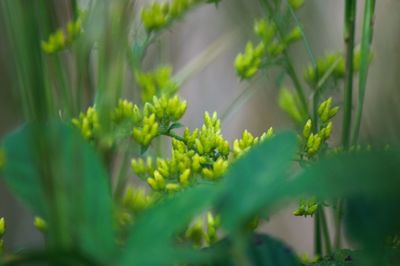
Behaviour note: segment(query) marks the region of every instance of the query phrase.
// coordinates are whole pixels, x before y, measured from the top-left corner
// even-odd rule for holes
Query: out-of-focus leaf
[[[204,261],[214,254],[201,252],[193,249],[189,246],[179,245],[176,241],[177,235],[182,232],[196,214],[198,214],[215,201],[218,194],[218,187],[213,185],[200,185],[200,186],[183,191],[155,206],[144,213],[138,218],[130,232],[129,237],[118,262],[114,265],[175,265],[178,263]]]
[[[385,197],[389,194],[394,195],[398,194],[398,189],[400,186],[400,152],[396,151],[372,151],[370,152],[364,152],[341,154],[326,157],[306,168],[288,185],[287,193],[294,195],[305,194],[311,194],[326,199],[334,197],[344,197],[362,195],[366,195],[371,198],[376,197]]]
[[[266,266],[279,266],[283,265],[288,266],[301,265],[296,256],[289,247],[280,241],[275,239],[270,236],[263,234],[259,234],[255,233],[249,237],[245,253],[247,261],[249,265]],[[217,246],[223,246],[226,250],[230,250],[224,256],[220,257],[218,261],[214,263],[210,263],[209,265],[218,266],[222,265],[227,266],[231,266],[238,265],[235,260],[235,251],[232,247],[233,243],[228,239],[226,239],[217,244]]]
[[[50,247],[63,250],[80,249],[89,256],[106,262],[114,246],[114,239],[112,219],[112,204],[107,174],[96,154],[92,147],[86,142],[76,130],[66,124],[55,123],[30,124],[23,127],[5,138],[4,143],[7,161],[4,171],[5,180],[10,189],[38,215],[42,216],[48,223],[47,239]]]
[[[370,200],[363,198],[352,198],[346,202],[345,213],[345,222],[349,238],[360,244],[369,250],[373,250],[377,252],[382,252],[387,246],[388,239],[393,236],[400,235],[400,215],[399,210],[400,196],[393,197],[392,195],[387,195],[389,196],[379,199]]]
[[[342,266],[349,265],[347,266],[354,265],[365,265],[367,262],[363,253],[359,251],[354,251],[346,249],[342,249],[344,250],[339,250],[334,253],[334,254],[327,256],[323,258],[319,261],[315,263],[308,264],[306,265],[323,266]]]
[[[389,236],[400,232],[400,214],[398,210],[400,195],[398,191],[400,184],[400,151],[375,151],[335,155],[325,158],[305,169],[293,182],[287,184],[287,196],[314,195],[323,200],[342,197],[347,203],[345,209],[346,233],[362,247],[371,252],[383,252],[385,239]]]
[[[237,230],[261,209],[272,203],[281,197],[280,192],[287,180],[284,175],[288,173],[288,168],[292,159],[294,158],[296,147],[296,139],[293,133],[283,133],[256,146],[233,165],[225,176],[222,189],[224,190],[223,200],[219,208],[221,215],[222,224],[228,231]]]

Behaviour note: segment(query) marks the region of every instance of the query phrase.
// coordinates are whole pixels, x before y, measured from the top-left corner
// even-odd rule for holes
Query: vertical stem
[[[287,70],[290,77],[291,78],[294,85],[296,91],[301,102],[304,113],[309,114],[308,109],[307,99],[306,99],[303,88],[301,84],[297,74],[291,61],[286,51],[284,54],[287,64]]]
[[[342,143],[345,149],[349,148],[350,134],[351,121],[352,111],[352,100],[353,78],[353,62],[355,29],[356,7],[356,0],[345,0],[345,24],[344,35],[346,58],[345,83],[344,94],[344,103],[343,124],[342,139]]]
[[[304,90],[302,85],[291,60],[286,50],[284,50],[283,55],[285,60],[287,72],[292,81],[295,88],[297,94],[299,98],[304,112],[308,115],[309,115],[308,109],[308,105],[307,100],[305,96]],[[273,10],[273,7],[268,3],[269,2],[265,0],[261,2],[266,6],[268,12],[276,26],[277,32],[279,35],[280,39],[284,39],[284,35],[281,28],[279,24],[280,24],[276,17],[277,12]]]
[[[319,206],[315,214],[314,225],[314,250],[315,256],[320,257],[322,256],[322,250],[321,231],[320,218],[319,211],[320,213],[320,208]]]
[[[368,70],[370,50],[373,34],[374,13],[375,9],[375,0],[365,0],[364,12],[363,25],[361,41],[361,60],[360,64],[359,85],[358,102],[355,123],[353,131],[352,140],[353,145],[356,145],[358,141],[359,133],[361,122],[366,85],[368,74]]]
[[[321,228],[324,241],[324,243],[326,254],[331,254],[332,252],[331,242],[328,228],[327,221],[325,214],[324,208],[322,205],[320,208],[321,223]]]
[[[336,226],[335,231],[335,238],[334,242],[335,250],[337,250],[340,248],[341,244],[341,223],[343,208],[342,200],[340,199],[338,199],[336,208],[335,217],[336,218],[335,225]]]

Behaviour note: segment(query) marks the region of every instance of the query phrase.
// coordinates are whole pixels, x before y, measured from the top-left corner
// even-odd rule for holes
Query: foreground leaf
[[[42,216],[48,222],[48,230],[46,234],[50,248],[65,250],[81,250],[90,256],[106,262],[113,250],[114,240],[112,218],[112,204],[107,174],[96,154],[92,147],[86,142],[76,130],[67,125],[59,123],[48,123],[44,124],[28,124],[5,138],[4,143],[7,161],[4,171],[5,181],[14,194],[30,207],[36,215]]]

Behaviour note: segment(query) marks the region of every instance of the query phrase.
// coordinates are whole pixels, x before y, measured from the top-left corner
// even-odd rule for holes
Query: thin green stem
[[[345,82],[344,95],[344,101],[343,124],[342,139],[342,143],[345,149],[349,148],[350,140],[350,135],[352,112],[353,74],[354,68],[353,63],[355,31],[356,5],[356,0],[345,0],[345,23],[344,36],[346,56]]]
[[[358,101],[357,109],[356,114],[355,123],[352,136],[352,144],[356,145],[358,141],[359,134],[361,122],[366,86],[368,74],[368,70],[371,42],[372,42],[373,34],[374,15],[375,9],[375,0],[366,0],[365,3],[364,10],[363,27],[361,41],[361,57],[359,78]]]
[[[325,250],[328,255],[332,253],[332,249],[329,231],[328,228],[326,216],[325,211],[323,206],[320,207],[320,211],[319,213],[321,217],[321,224],[322,234],[324,241]]]
[[[169,132],[162,133],[162,135],[168,136],[180,141],[184,142],[185,144],[186,142],[186,141],[183,137],[178,135],[175,133],[171,131],[167,131]]]
[[[302,86],[295,69],[293,63],[286,50],[284,50],[283,54],[286,65],[286,69],[288,74],[292,81],[295,88],[297,94],[300,100],[304,113],[308,114],[309,115],[307,99],[306,99],[303,86]],[[267,10],[274,22],[280,39],[282,40],[284,39],[284,35],[280,26],[280,24],[276,17],[276,13],[267,1],[263,0],[265,1],[262,1],[267,9]]]
[[[318,208],[315,215],[314,224],[314,250],[315,256],[321,256],[322,254],[322,249],[321,232],[321,226],[320,222],[321,218],[319,214],[319,208]]]
[[[286,51],[285,50],[284,55],[286,59],[288,75],[289,75],[292,81],[299,98],[302,105],[303,111],[307,114],[309,114],[308,107],[307,99],[306,99],[303,87],[302,86],[297,74],[292,62]]]
[[[341,245],[341,223],[343,208],[341,199],[339,199],[336,206],[335,213],[335,235],[334,243],[335,249],[336,250],[340,249]]]

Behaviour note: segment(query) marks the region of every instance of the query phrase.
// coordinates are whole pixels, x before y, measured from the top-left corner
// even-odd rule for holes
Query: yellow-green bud
[[[168,13],[169,7],[168,3],[162,4],[156,2],[141,10],[141,19],[144,26],[147,31],[150,32],[156,30],[158,30],[167,25],[168,21]]]
[[[289,89],[288,89],[284,87],[282,89],[281,87],[279,94],[278,103],[281,109],[287,113],[295,122],[300,123],[304,122],[305,119],[300,110],[298,102],[299,102],[296,95],[292,93]]]
[[[4,236],[6,228],[6,225],[4,217],[1,217],[0,220],[0,238],[2,238]]]
[[[252,42],[248,42],[244,53],[240,54],[236,57],[234,66],[238,75],[241,79],[248,79],[254,76],[258,70],[261,65],[262,59],[265,49],[264,43],[260,42],[255,49]]]
[[[267,47],[268,54],[273,58],[278,56],[282,54],[286,48],[286,44],[285,43],[281,43],[277,41],[276,41],[272,43]]]
[[[166,190],[172,192],[178,191],[180,189],[180,185],[175,183],[170,183],[166,185]]]
[[[42,217],[35,216],[34,219],[34,225],[36,229],[42,232],[45,232],[47,229],[47,225],[46,221],[41,218]]]
[[[189,184],[189,180],[190,174],[191,173],[190,169],[186,169],[179,177],[179,182],[183,185],[187,185]]]
[[[308,119],[303,129],[303,137],[306,139],[308,139],[310,135],[312,128],[312,123],[311,119]]]
[[[307,151],[309,156],[311,156],[315,154],[319,149],[321,144],[322,139],[321,138],[318,134],[315,134],[311,133],[308,139],[307,144]]]
[[[254,31],[262,40],[264,44],[268,44],[274,36],[276,31],[275,25],[272,23],[264,19],[259,19],[261,20],[256,20],[254,24]]]
[[[131,167],[135,173],[139,176],[141,176],[145,174],[146,173],[146,169],[143,161],[140,157],[140,159],[132,159],[131,162]]]
[[[284,41],[288,44],[292,43],[301,39],[302,37],[302,31],[300,27],[301,26],[297,26],[293,28],[284,39]]]
[[[201,246],[203,242],[204,234],[203,227],[203,223],[201,219],[202,218],[197,218],[193,225],[189,227],[185,233],[185,237],[191,240],[197,247],[201,247]]]
[[[290,6],[294,9],[296,10],[300,8],[304,5],[304,0],[290,0],[288,1]]]

